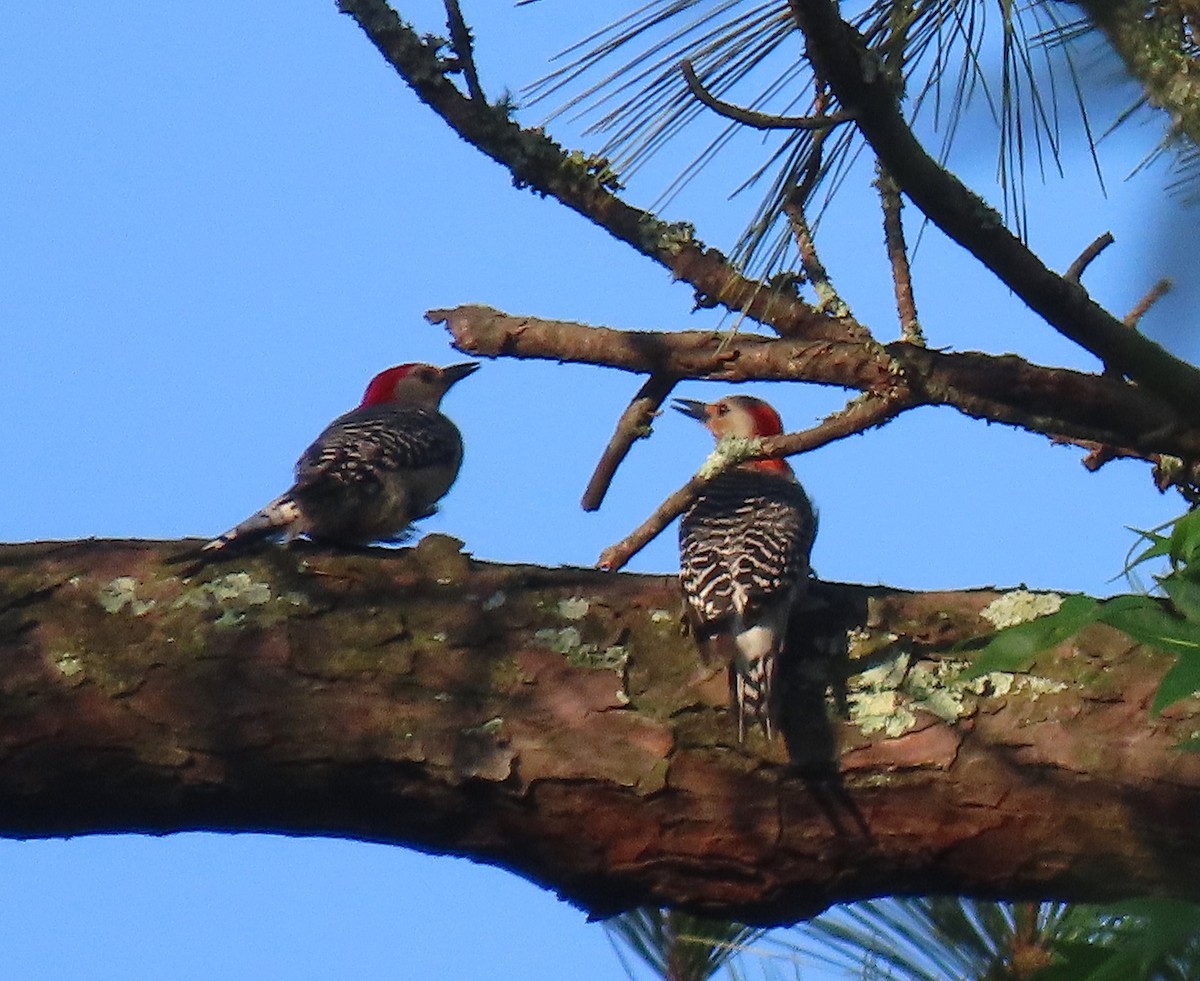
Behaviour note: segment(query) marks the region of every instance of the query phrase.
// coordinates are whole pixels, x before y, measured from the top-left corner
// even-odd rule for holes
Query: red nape
[[[752,469],[764,472],[780,474],[792,474],[793,472],[789,464],[783,459],[764,459],[745,462],[742,466]]]
[[[376,375],[370,382],[362,399],[361,406],[366,406],[384,403],[393,401],[395,396],[394,391],[396,383],[406,376],[416,365],[412,363],[405,363],[385,370]]]
[[[754,419],[756,436],[772,436],[782,434],[783,430],[781,418],[774,408],[764,401],[755,398],[747,401],[746,409]],[[767,461],[771,462],[783,462],[781,461]]]

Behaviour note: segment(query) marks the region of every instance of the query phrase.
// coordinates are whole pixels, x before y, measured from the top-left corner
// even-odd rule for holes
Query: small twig
[[[885,396],[866,393],[858,397],[811,429],[763,439],[761,449],[755,458],[770,458],[788,456],[810,451],[835,441],[880,425],[918,403],[911,392],[904,388],[898,388]],[[666,498],[646,521],[625,538],[604,550],[596,566],[606,571],[615,572],[625,566],[632,557],[659,534],[695,501],[714,474],[704,479],[697,475]]]
[[[853,121],[853,115],[844,111],[836,111],[827,115],[803,116],[778,116],[736,106],[719,99],[707,90],[700,81],[690,60],[684,59],[680,64],[681,71],[692,95],[704,105],[719,115],[755,129],[766,130],[780,129],[801,130],[827,130],[841,124]]]
[[[1123,319],[1124,324],[1133,329],[1148,311],[1150,307],[1165,295],[1174,286],[1170,279],[1164,278],[1157,281],[1143,298]]]
[[[1115,241],[1111,232],[1105,232],[1091,243],[1069,267],[1063,277],[1067,282],[1079,283],[1083,272],[1086,268],[1101,252]]]
[[[581,500],[581,507],[586,511],[595,511],[599,509],[617,469],[636,440],[648,436],[652,419],[677,382],[676,377],[653,373],[643,384],[619,419],[613,434],[598,463]]]
[[[911,274],[901,216],[903,204],[898,187],[882,162],[876,160],[877,176],[876,185],[880,193],[886,247],[891,264],[902,341],[924,346],[925,340],[917,315],[912,285]]]
[[[485,105],[487,100],[480,84],[473,54],[473,43],[470,31],[462,15],[458,0],[444,0],[451,44],[458,61],[458,66],[462,72],[470,98]]]
[[[818,298],[817,308],[834,317],[843,318],[852,316],[850,309],[838,293],[818,255],[803,209],[792,202],[789,197],[782,205],[798,247],[802,267]]]

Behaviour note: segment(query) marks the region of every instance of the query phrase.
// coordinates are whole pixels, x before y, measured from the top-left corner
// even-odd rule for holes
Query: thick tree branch
[[[807,53],[819,77],[825,80],[900,187],[931,221],[983,263],[1052,326],[1103,361],[1109,367],[1129,376],[1171,406],[1184,420],[1200,421],[1200,370],[1176,358],[1145,337],[1129,329],[1091,299],[1083,288],[1048,269],[1004,224],[1000,216],[931,157],[919,143],[901,114],[895,84],[877,55],[867,49],[860,35],[842,20],[831,0],[789,0],[789,5],[807,40]]]
[[[995,356],[978,353],[945,353],[902,342],[885,345],[790,340],[746,333],[733,335],[696,331],[662,333],[626,331],[508,315],[480,305],[428,311],[428,320],[446,325],[458,350],[475,356],[529,358],[608,366],[636,373],[737,382],[753,380],[797,380],[887,394],[902,377],[922,404],[947,404],[972,417],[1008,424],[1050,436],[1123,446],[1150,460],[1164,452],[1188,460],[1200,460],[1200,431],[1178,427],[1178,417],[1150,393],[1115,378],[1032,364],[1012,355]]]
[[[317,549],[269,549],[186,581],[162,561],[187,543],[90,542],[0,547],[0,833],[24,838],[121,831],[163,833],[195,829],[345,836],[461,855],[511,869],[601,916],[635,905],[668,905],[758,923],[789,923],[834,901],[902,891],[1098,900],[1134,894],[1200,898],[1200,756],[1170,750],[1200,724],[1194,702],[1150,720],[1147,704],[1168,662],[1101,627],[1040,658],[1031,673],[960,684],[954,642],[990,628],[979,614],[996,593],[917,594],[819,584],[792,637],[798,656],[783,676],[790,762],[783,741],[737,743],[723,678],[699,675],[692,642],[676,630],[674,578],[488,565],[468,560],[452,540],[434,537],[415,549],[341,555]],[[827,683],[842,697],[843,712],[826,695]]]

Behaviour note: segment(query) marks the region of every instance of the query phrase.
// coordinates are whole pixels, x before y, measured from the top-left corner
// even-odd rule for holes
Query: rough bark
[[[991,355],[978,352],[941,352],[901,341],[867,350],[862,344],[772,338],[743,331],[733,336],[711,331],[630,331],[505,313],[486,306],[468,305],[427,311],[426,317],[434,324],[445,324],[457,349],[473,356],[548,360],[606,366],[632,372],[729,381],[800,379],[884,395],[903,382],[916,392],[908,405],[949,405],[970,416],[1011,425],[1058,438],[1130,448],[1128,452],[1150,460],[1165,452],[1190,461],[1200,458],[1200,430],[1182,424],[1166,405],[1142,389],[1110,376],[1033,364],[1013,355]]]
[[[978,612],[998,596],[990,591],[924,594],[822,583],[793,633],[797,654],[784,677],[787,740],[738,744],[725,705],[724,677],[699,669],[690,640],[679,632],[674,579],[476,563],[451,539],[431,536],[417,549],[340,554],[313,548],[271,549],[198,570],[165,562],[181,543],[93,542],[0,546],[0,834],[35,837],[114,831],[246,830],[362,838],[463,855],[514,870],[600,916],[641,904],[673,905],[760,923],[791,922],[834,901],[897,891],[1097,900],[1136,892],[1200,898],[1200,757],[1169,748],[1195,731],[1200,710],[1192,700],[1151,721],[1146,705],[1168,661],[1098,627],[1042,657],[1028,675],[993,675],[971,688],[956,680],[955,641],[989,629]]]

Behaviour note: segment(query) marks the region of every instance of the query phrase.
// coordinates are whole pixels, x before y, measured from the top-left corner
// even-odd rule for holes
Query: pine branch
[[[474,563],[449,539],[431,535],[416,548],[341,554],[317,548],[269,548],[187,580],[164,561],[188,542],[74,542],[0,547],[0,834],[23,838],[118,832],[239,831],[355,838],[453,854],[508,868],[602,917],[635,906],[672,906],[765,926],[808,917],[832,902],[894,892],[1029,895],[1094,901],[1134,894],[1200,899],[1200,756],[1171,749],[1200,725],[1195,704],[1181,703],[1150,723],[1145,704],[1171,661],[1099,626],[1038,659],[1029,672],[967,687],[957,682],[958,642],[990,628],[979,612],[998,596],[988,591],[919,594],[816,583],[781,681],[787,740],[738,742],[723,690],[695,681],[696,651],[669,614],[679,602],[675,578]],[[850,711],[838,710],[825,691],[830,683],[848,693]]]
[[[1189,460],[1200,460],[1200,431],[1179,426],[1177,417],[1152,394],[1117,378],[1033,364],[1013,355],[997,356],[974,352],[946,353],[903,342],[882,345],[792,340],[740,332],[735,335],[701,331],[653,332],[628,331],[510,315],[479,305],[427,312],[430,322],[445,325],[457,349],[472,356],[527,358],[599,365],[636,373],[722,381],[804,381],[887,395],[900,380],[911,389],[916,404],[948,405],[969,416],[1023,428],[1053,438],[1117,445],[1154,462],[1163,453]]]
[[[867,49],[860,35],[841,19],[831,0],[789,0],[790,9],[807,40],[807,52],[819,76],[827,83],[904,193],[934,224],[971,253],[1055,329],[1099,358],[1107,367],[1129,377],[1158,397],[1191,424],[1200,421],[1200,370],[1176,358],[1095,303],[1082,287],[1053,272],[1004,226],[1001,216],[934,160],[919,143],[901,114],[895,84],[877,55]]]

